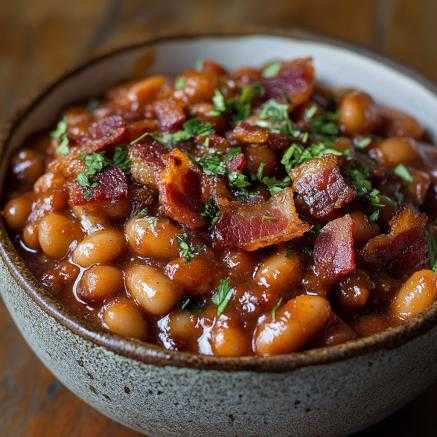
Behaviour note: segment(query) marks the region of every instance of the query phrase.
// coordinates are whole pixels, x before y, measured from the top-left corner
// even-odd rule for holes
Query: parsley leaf
[[[228,173],[228,178],[230,185],[238,189],[244,189],[250,186],[251,184],[247,176],[240,172],[234,171]]]
[[[188,297],[182,300],[180,305],[180,309],[183,311],[196,312],[200,311],[202,308],[202,303],[197,299],[191,296],[188,296]]]
[[[103,154],[94,153],[87,155],[81,155],[81,159],[85,165],[85,170],[79,174],[76,178],[77,183],[84,189],[83,193],[86,200],[89,200],[92,196],[92,189],[96,187],[95,177],[105,168],[111,164]]]
[[[230,284],[229,278],[225,278],[220,280],[217,286],[214,294],[212,297],[212,301],[217,307],[217,317],[223,314],[233,294],[233,290]]]
[[[171,145],[186,141],[194,137],[199,136],[206,136],[214,132],[214,128],[210,123],[199,120],[199,119],[194,118],[184,123],[183,129],[173,133],[162,134],[158,133],[154,135],[154,138],[163,143]]]
[[[371,213],[369,217],[370,221],[376,222],[379,218],[380,214],[379,210],[387,206],[395,207],[397,206],[397,202],[388,196],[380,192],[380,190],[374,188],[370,179],[370,175],[368,170],[362,167],[358,167],[354,168],[347,168],[346,172],[357,191],[359,197],[365,198],[376,210]]]
[[[298,144],[294,143],[285,151],[282,157],[281,162],[284,166],[286,170],[290,175],[292,169],[303,163],[312,159],[318,157],[328,154],[334,154],[332,155],[342,156],[344,153],[336,149],[331,148],[322,143],[317,143],[310,146],[306,148],[304,148]]]
[[[356,148],[362,150],[366,148],[372,141],[373,140],[369,137],[356,137],[355,139],[354,137],[353,143]]]
[[[327,112],[319,116],[313,116],[311,120],[311,126],[315,133],[322,135],[330,136],[334,136],[338,135],[339,131],[337,124],[338,114],[333,112]]]
[[[86,200],[90,200],[92,196],[92,189],[97,186],[95,179],[98,174],[108,167],[112,165],[119,167],[123,172],[128,172],[130,167],[130,161],[128,157],[128,152],[126,148],[120,146],[115,149],[111,162],[104,154],[94,153],[86,155],[82,154],[80,157],[85,165],[85,170],[77,175],[76,180],[79,185],[84,189],[83,194]]]
[[[182,77],[178,77],[175,79],[174,86],[175,90],[181,90],[185,88],[187,83],[186,79]]]
[[[437,241],[433,233],[431,225],[430,227],[429,225],[427,230],[428,250],[429,258],[431,269],[435,272],[437,272]]]
[[[257,175],[256,176],[257,180],[265,185],[269,191],[271,195],[277,194],[278,193],[290,185],[291,181],[290,177],[288,176],[281,180],[274,177],[269,177],[263,175],[265,164],[261,163],[257,171]]]
[[[410,183],[413,182],[413,178],[410,172],[406,166],[402,164],[398,164],[394,169],[393,171],[395,175],[396,175],[406,183]]]
[[[227,170],[226,165],[221,155],[217,152],[213,152],[205,155],[197,159],[198,164],[202,167],[203,171],[206,175],[215,176],[222,176],[226,175]]]
[[[177,235],[175,240],[179,248],[179,254],[188,264],[196,256],[200,254],[204,249],[205,251],[205,246],[195,245],[191,242],[187,233],[182,233]]]
[[[128,148],[119,146],[115,148],[113,156],[113,165],[114,165],[118,167],[124,172],[128,172],[130,168],[130,162],[127,149]]]
[[[220,217],[220,211],[215,200],[211,197],[204,205],[201,214],[210,224],[212,227],[216,224]]]
[[[253,84],[249,84],[242,87],[240,96],[236,99],[232,99],[226,100],[223,94],[220,90],[216,89],[212,99],[214,108],[210,115],[218,116],[222,113],[228,112],[232,113],[234,122],[238,122],[244,120],[250,115],[251,109],[251,103],[254,97],[263,95],[264,91],[263,87],[258,82]]]
[[[266,65],[262,71],[262,77],[265,78],[271,78],[277,76],[281,68],[281,63],[276,61],[273,61]]]
[[[273,308],[271,312],[272,316],[272,320],[275,321],[276,319],[276,312],[281,305],[283,300],[282,296],[277,302]]]
[[[55,130],[51,133],[51,137],[56,140],[57,140],[58,144],[56,151],[59,155],[66,156],[70,152],[69,144],[69,140],[67,134],[68,125],[66,117],[63,117],[58,123]]]

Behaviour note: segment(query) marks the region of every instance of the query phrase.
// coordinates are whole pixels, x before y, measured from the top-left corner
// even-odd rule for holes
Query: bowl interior
[[[49,127],[56,121],[62,109],[72,103],[99,95],[112,85],[140,74],[166,73],[177,74],[182,70],[194,66],[198,59],[211,58],[231,69],[246,65],[258,65],[269,60],[309,56],[314,58],[318,80],[334,86],[360,88],[368,92],[378,101],[405,110],[418,118],[433,136],[437,138],[437,93],[432,85],[400,67],[357,49],[351,49],[325,41],[301,36],[292,37],[265,35],[244,35],[240,36],[222,36],[170,37],[135,45],[96,59],[75,70],[53,84],[32,103],[15,123],[7,138],[0,168],[1,190],[7,190],[6,174],[5,170],[10,152],[21,145],[30,134]],[[164,351],[152,346],[146,346],[105,333],[95,333],[78,324],[61,310],[53,310],[49,297],[44,297],[25,273],[24,285],[49,312],[54,312],[61,321],[87,337],[114,350],[140,359],[183,366],[188,365],[212,368],[270,370],[281,370],[308,364],[335,360],[384,345],[402,336],[407,340],[432,325],[437,314],[437,308],[433,308],[430,312],[417,320],[384,333],[342,345],[294,354],[295,359],[276,357],[270,359],[247,357],[235,359],[221,359],[178,352]],[[11,245],[7,242],[2,249],[11,270],[21,277],[24,269],[12,253]]]

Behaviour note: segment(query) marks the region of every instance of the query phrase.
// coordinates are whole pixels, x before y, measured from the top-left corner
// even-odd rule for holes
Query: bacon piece
[[[110,115],[92,124],[88,130],[88,133],[77,140],[82,152],[91,153],[102,150],[114,145],[119,144],[126,140],[127,136],[127,127],[126,123],[122,117],[118,115]]]
[[[92,202],[104,202],[108,201],[112,202],[116,202],[127,198],[128,194],[128,184],[126,176],[118,167],[111,167],[106,169],[96,177],[96,187],[91,189],[89,197],[86,197],[84,189],[76,181],[69,183],[69,201],[72,206],[77,206]]]
[[[201,174],[191,163],[188,157],[180,149],[175,149],[164,156],[165,169],[160,174],[159,192],[163,213],[178,222],[192,229],[199,228],[207,224],[201,215],[202,196],[201,191]]]
[[[209,201],[210,199],[214,199],[220,209],[227,205],[232,201],[232,197],[230,192],[223,178],[212,176],[210,176],[203,174],[201,178],[202,201],[205,202]]]
[[[183,124],[186,120],[186,116],[182,106],[175,99],[171,98],[161,100],[157,101],[154,105],[154,110],[160,126],[161,130],[173,132],[181,128]]]
[[[353,233],[353,221],[349,214],[343,216],[327,223],[321,230],[315,241],[313,256],[314,258],[314,268],[316,273],[324,279],[328,283],[333,283],[354,270],[356,266]]]
[[[137,182],[147,186],[157,188],[160,173],[164,168],[163,156],[167,151],[163,145],[149,136],[147,136],[140,142],[129,147],[129,158],[131,162],[131,170],[132,178]]]
[[[282,151],[288,148],[290,144],[290,140],[289,139],[285,134],[278,133],[274,133],[270,132],[268,137],[267,144],[272,150],[277,151]]]
[[[286,95],[295,107],[309,100],[314,90],[315,82],[315,72],[311,58],[301,58],[283,63],[280,70],[277,75],[271,78],[264,79],[260,82],[264,86],[266,96],[270,98],[282,98]]]
[[[293,170],[292,174],[293,184],[293,189],[297,194],[297,199],[312,216],[317,219],[326,221],[334,217],[336,212],[351,202],[356,196],[356,190],[347,184],[340,172],[338,156],[332,155],[326,155],[319,158],[316,158],[302,164]]]
[[[237,202],[233,202],[224,210],[222,215],[215,227],[214,233],[218,246],[229,248],[238,248],[251,251],[264,247],[290,240],[301,236],[310,229],[310,225],[300,220],[295,208],[292,190],[287,188],[265,201],[250,205]]]
[[[410,207],[406,206],[399,210],[390,221],[390,232],[387,234],[381,234],[369,240],[362,250],[361,255],[366,263],[378,267],[388,266],[390,270],[397,272],[406,272],[423,268],[427,262],[427,244],[425,236],[425,228],[427,220],[426,214],[417,212]]]
[[[233,137],[237,142],[245,144],[261,144],[267,142],[269,135],[269,131],[263,127],[253,126],[246,122],[242,122],[233,129],[232,134]]]
[[[241,172],[246,168],[246,159],[244,154],[242,153],[237,154],[232,160],[227,163],[227,167],[229,171],[236,172],[234,171]]]

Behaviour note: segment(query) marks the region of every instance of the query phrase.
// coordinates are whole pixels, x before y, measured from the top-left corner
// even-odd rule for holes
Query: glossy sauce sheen
[[[67,108],[51,131],[30,137],[11,160],[10,171],[16,189],[4,204],[3,217],[20,253],[44,286],[94,329],[105,329],[121,336],[158,344],[165,348],[220,356],[275,355],[342,343],[380,331],[421,314],[437,300],[436,226],[437,196],[436,179],[437,155],[430,139],[418,121],[407,114],[384,106],[361,90],[331,90],[318,85],[310,57],[229,71],[209,59],[175,78],[159,74],[112,88],[97,100]]]

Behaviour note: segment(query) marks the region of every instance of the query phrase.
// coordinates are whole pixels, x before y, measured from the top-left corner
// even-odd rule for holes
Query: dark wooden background
[[[135,40],[158,31],[173,30],[185,31],[256,25],[286,28],[299,27],[360,44],[393,58],[417,70],[430,79],[437,82],[437,0],[277,0],[273,2],[264,0],[143,1],[139,0],[0,0],[0,122],[5,121],[20,101],[34,93],[36,89],[82,59],[111,46]],[[61,386],[38,361],[20,336],[4,308],[0,302],[0,436],[60,436],[126,437],[138,434],[103,417]],[[437,427],[437,384],[408,406],[361,435],[410,436],[435,436]]]

